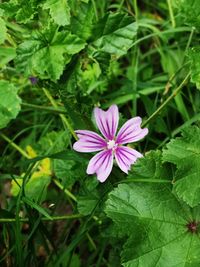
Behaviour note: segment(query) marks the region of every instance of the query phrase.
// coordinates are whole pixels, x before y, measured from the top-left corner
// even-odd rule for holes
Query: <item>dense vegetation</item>
[[[0,0],[0,180],[0,266],[31,267],[79,267],[83,266],[108,267],[200,267],[200,90],[200,6],[198,0],[114,0]],[[143,122],[142,127],[148,127],[149,133],[142,141],[128,145],[144,155],[132,167],[127,176],[115,164],[107,180],[103,183],[98,181],[96,175],[88,175],[86,171],[88,163],[93,154],[74,152],[73,145],[78,138],[74,130],[80,129],[98,132],[93,115],[94,106],[106,110],[113,104],[118,105],[120,113],[119,126],[135,116],[140,116]]]

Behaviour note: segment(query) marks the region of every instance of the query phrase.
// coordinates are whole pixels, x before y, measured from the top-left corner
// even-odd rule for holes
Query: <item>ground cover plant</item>
[[[0,226],[0,266],[30,267],[34,266],[61,267],[102,266],[113,267],[200,267],[200,90],[200,47],[199,43],[200,19],[200,6],[198,0],[162,0],[156,1],[140,0],[6,0],[0,0]]]

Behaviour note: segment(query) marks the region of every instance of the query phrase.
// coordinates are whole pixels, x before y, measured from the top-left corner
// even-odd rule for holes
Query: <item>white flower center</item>
[[[114,149],[116,146],[116,144],[114,140],[109,140],[107,143],[107,148],[110,149]]]

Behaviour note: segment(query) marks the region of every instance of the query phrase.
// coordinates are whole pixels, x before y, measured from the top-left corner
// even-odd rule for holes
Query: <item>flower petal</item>
[[[118,165],[123,172],[128,173],[132,164],[136,162],[137,158],[139,158],[143,157],[143,155],[137,151],[131,148],[123,146],[121,146],[117,148],[115,154],[115,158]]]
[[[96,107],[94,110],[94,114],[96,122],[97,125],[100,131],[103,135],[103,136],[109,140],[112,140],[114,137],[115,136],[118,125],[119,118],[119,114],[117,105],[112,105],[107,111],[103,111],[102,109]]]
[[[92,158],[89,162],[87,169],[87,174],[92,174],[96,173],[97,174],[97,178],[100,182],[104,182],[107,179],[111,172],[113,165],[113,155],[112,150],[105,150],[101,152],[100,152],[93,157]]]
[[[119,144],[125,144],[135,142],[143,138],[148,134],[148,129],[146,128],[142,129],[141,126],[142,120],[140,117],[136,117],[129,120],[123,125],[119,131],[117,136],[116,141]]]
[[[74,143],[73,148],[75,150],[79,152],[92,152],[99,151],[105,148],[107,145],[106,141],[99,135],[96,133],[91,131],[85,130],[78,130],[76,131],[75,131],[79,139],[78,141]]]

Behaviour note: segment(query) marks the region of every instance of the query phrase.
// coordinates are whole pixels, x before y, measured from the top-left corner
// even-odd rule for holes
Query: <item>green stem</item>
[[[0,133],[0,136],[6,141],[20,153],[20,154],[29,159],[30,158],[28,154],[16,144],[10,139],[5,135],[2,133]]]
[[[134,11],[135,13],[135,19],[137,23],[138,20],[138,11],[137,0],[133,0]]]
[[[63,114],[60,114],[60,118],[61,118],[63,122],[71,133],[76,140],[78,139],[71,125],[67,119]],[[43,88],[43,92],[44,92],[46,96],[49,100],[53,106],[55,108],[59,107],[58,106],[56,102],[53,98],[50,93],[47,89]]]
[[[41,220],[44,221],[54,221],[63,220],[78,219],[83,217],[83,215],[79,214],[70,214],[72,215],[56,216],[52,216],[51,219],[50,219],[46,217],[42,217]],[[16,222],[16,218],[0,218],[0,223],[9,223]],[[20,218],[20,222],[29,222],[29,218]]]
[[[187,81],[190,75],[190,73],[188,73],[184,80],[181,83],[172,93],[163,103],[147,120],[142,124],[142,127],[146,126],[149,122],[157,116],[174,97],[175,99],[175,97],[181,90]]]
[[[66,114],[66,111],[64,109],[58,108],[54,108],[45,106],[41,106],[33,104],[25,103],[20,104],[25,107],[34,109],[39,110],[50,112],[61,114]]]
[[[171,0],[167,0],[169,11],[170,18],[172,25],[173,29],[174,28],[176,27],[176,23],[174,17],[172,6]]]
[[[63,187],[60,183],[60,182],[55,179],[53,179],[53,181],[56,185],[57,186],[62,190],[64,191],[66,195],[76,202],[77,202],[77,200],[75,196],[67,189]]]

